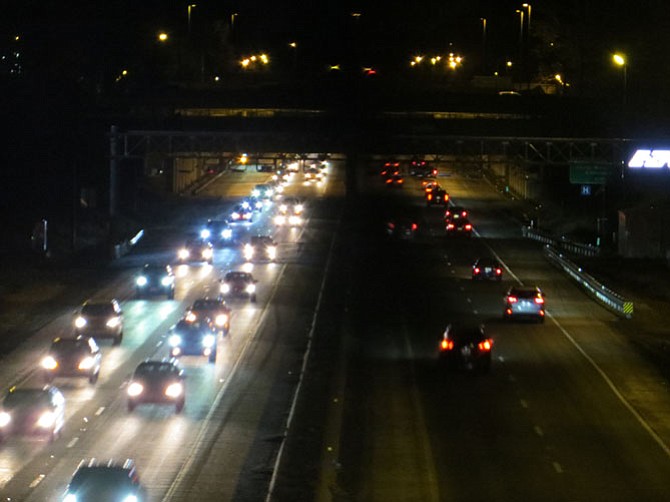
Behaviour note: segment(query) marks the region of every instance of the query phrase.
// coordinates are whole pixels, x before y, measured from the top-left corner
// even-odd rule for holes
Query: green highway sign
[[[569,177],[570,183],[583,185],[596,184],[606,184],[608,178],[614,167],[603,164],[599,164],[589,161],[571,161],[570,166]]]

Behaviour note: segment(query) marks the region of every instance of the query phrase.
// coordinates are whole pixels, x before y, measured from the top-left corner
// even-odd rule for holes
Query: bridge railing
[[[523,236],[530,239],[535,240],[570,253],[574,255],[578,255],[590,257],[594,257],[599,256],[601,251],[599,247],[589,244],[571,241],[564,237],[557,239],[548,233],[529,226],[522,226],[522,232]]]

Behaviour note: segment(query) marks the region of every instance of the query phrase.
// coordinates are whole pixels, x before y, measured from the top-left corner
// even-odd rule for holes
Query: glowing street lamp
[[[193,8],[197,7],[197,5],[195,4],[189,4],[187,7],[187,11],[188,31],[189,36],[191,33],[191,13]]]
[[[169,38],[168,34],[164,32],[160,32],[157,36],[158,41],[163,42],[161,43],[167,42]]]

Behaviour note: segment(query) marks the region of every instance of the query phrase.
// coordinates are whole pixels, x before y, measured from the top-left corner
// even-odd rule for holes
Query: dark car
[[[386,186],[400,188],[404,186],[404,178],[402,175],[398,174],[394,174],[385,178],[385,182]]]
[[[175,283],[175,279],[173,271],[170,265],[160,265],[146,264],[135,279],[136,289],[136,296],[139,298],[153,294],[166,294],[168,299],[174,299]]]
[[[48,353],[41,361],[44,377],[47,383],[51,383],[56,377],[86,377],[92,385],[97,382],[101,366],[102,354],[95,340],[90,337],[80,336],[76,337],[60,337],[53,340]]]
[[[206,262],[210,264],[213,262],[213,256],[214,252],[212,244],[208,240],[202,239],[190,239],[177,251],[177,257],[180,263],[199,262]]]
[[[269,184],[256,184],[252,190],[251,195],[253,197],[268,201],[272,199],[275,194],[275,188]]]
[[[446,209],[444,217],[446,223],[454,219],[467,218],[468,216],[468,211],[462,206],[451,206]]]
[[[112,338],[114,345],[118,345],[122,342],[123,336],[123,313],[121,307],[116,299],[102,299],[100,300],[89,300],[84,303],[80,309],[76,312],[74,320],[75,334],[92,337],[99,339],[104,338]]]
[[[495,259],[486,257],[477,259],[472,266],[472,280],[490,280],[501,281],[503,276],[503,266]]]
[[[185,319],[181,319],[175,326],[171,328],[168,338],[168,342],[170,349],[170,354],[172,357],[189,356],[204,356],[208,358],[209,362],[214,363],[217,355],[217,332],[207,320],[190,322]]]
[[[126,390],[128,411],[133,411],[138,404],[169,404],[175,406],[176,413],[180,413],[185,405],[185,394],[184,375],[176,360],[172,359],[164,360],[148,360],[141,363],[137,366],[129,382]]]
[[[252,303],[256,301],[256,281],[251,273],[239,271],[232,271],[225,274],[224,278],[220,282],[220,293],[225,296],[248,297]]]
[[[233,229],[226,221],[220,220],[211,220],[210,218],[200,232],[200,237],[214,245],[224,245],[230,243],[234,240],[234,234]]]
[[[448,236],[452,236],[459,235],[467,237],[470,237],[472,233],[473,227],[467,218],[457,218],[459,219],[454,219],[446,223],[445,231]]]
[[[231,310],[226,304],[222,297],[211,298],[205,297],[196,300],[186,313],[185,320],[192,322],[198,320],[207,320],[217,330],[226,335],[229,331],[231,315]]]
[[[437,176],[437,169],[433,167],[429,162],[422,159],[415,158],[410,161],[409,166],[409,171],[412,176],[421,177],[433,177],[433,178]]]
[[[135,462],[130,459],[120,462],[112,460],[102,461],[95,459],[82,460],[66,488],[63,502],[145,502],[147,499],[145,490],[141,485]]]
[[[284,197],[278,207],[278,213],[286,215],[294,215],[298,216],[302,214],[304,210],[304,203],[300,198],[292,196]]]
[[[380,172],[381,176],[386,177],[398,174],[400,174],[400,163],[396,161],[389,161],[384,163]]]
[[[387,234],[390,238],[402,240],[410,240],[414,238],[418,229],[418,225],[415,220],[407,217],[400,217],[398,218],[394,218],[387,222],[386,229]]]
[[[504,306],[503,316],[505,319],[522,318],[529,318],[534,319],[540,322],[544,322],[546,305],[545,296],[541,289],[536,286],[511,286],[504,298]]]
[[[253,213],[254,209],[250,206],[252,205],[248,203],[246,205],[240,204],[236,205],[233,209],[228,217],[227,221],[232,224],[249,223],[253,221]]]
[[[55,387],[48,385],[42,388],[20,388],[12,387],[6,395],[0,407],[0,439],[4,439],[12,435],[26,435],[47,436],[51,442],[58,437],[64,424],[65,418],[65,399],[60,390]]]
[[[261,212],[264,208],[266,204],[263,198],[258,197],[250,196],[243,199],[240,204],[244,210],[249,209],[252,211]]]
[[[274,241],[271,236],[265,235],[258,235],[256,236],[252,236],[249,243],[245,244],[243,250],[244,258],[248,261],[263,261],[261,260],[274,261],[277,257],[277,245]]]
[[[438,186],[431,191],[425,194],[426,201],[426,205],[429,207],[436,205],[441,206],[447,206],[449,199],[449,194],[443,188]]]
[[[491,356],[493,340],[486,336],[484,326],[457,326],[450,324],[446,328],[439,346],[439,361],[450,369],[457,369],[478,370],[482,372],[489,372],[491,365]]]

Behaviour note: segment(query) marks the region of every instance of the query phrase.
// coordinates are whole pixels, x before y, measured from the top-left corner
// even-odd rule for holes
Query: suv
[[[507,319],[528,317],[533,318],[540,322],[544,322],[545,316],[545,309],[546,307],[544,294],[539,287],[533,286],[512,286],[507,292],[504,298],[505,307],[503,313],[503,317]]]
[[[256,302],[256,281],[250,272],[231,271],[226,273],[223,279],[221,280],[220,291],[222,295],[235,296],[239,297],[244,296],[249,297],[251,302]]]
[[[102,354],[94,338],[78,336],[80,337],[55,338],[52,343],[47,356],[43,358],[41,364],[46,382],[50,383],[57,377],[87,377],[91,384],[97,383],[101,366]]]
[[[131,459],[121,462],[111,460],[104,462],[93,459],[81,461],[69,483],[62,502],[109,502],[124,501],[143,502],[147,500],[144,488],[141,486],[135,462]]]
[[[20,388],[12,387],[6,395],[0,408],[0,440],[14,434],[47,436],[51,442],[59,436],[65,420],[65,398],[58,388],[50,386],[46,386],[42,388]]]
[[[170,330],[168,341],[171,357],[178,357],[184,355],[204,356],[207,357],[210,363],[215,363],[217,354],[217,331],[206,321],[197,321],[190,322],[186,319],[182,319],[174,326]]]
[[[501,264],[496,259],[485,257],[476,260],[472,267],[472,280],[494,280],[500,282],[503,276],[503,269]]]
[[[243,251],[244,256],[247,261],[257,260],[265,260],[274,261],[277,256],[277,245],[270,236],[264,235],[260,235],[256,236],[252,236],[250,242],[244,246]]]
[[[123,338],[123,315],[122,310],[117,300],[113,299],[109,300],[90,300],[86,301],[76,314],[74,319],[75,333],[78,336],[86,336],[100,338],[112,338],[114,345],[119,345]]]
[[[166,294],[168,299],[174,299],[175,285],[174,274],[170,265],[158,265],[146,264],[136,278],[136,296],[140,298],[146,295],[159,293]]]
[[[175,406],[176,413],[180,413],[185,405],[185,387],[183,382],[184,376],[175,359],[159,360],[148,360],[139,364],[135,370],[127,387],[127,407],[129,412],[133,411],[138,404],[171,404]]]
[[[222,297],[213,298],[205,297],[196,300],[186,313],[185,320],[192,322],[199,320],[204,320],[210,323],[213,327],[224,335],[228,334],[230,326],[231,310],[226,304]]]
[[[208,240],[202,239],[190,239],[177,251],[177,257],[180,263],[199,262],[207,262],[208,264],[212,264],[214,251],[213,250],[213,245]]]
[[[493,344],[493,340],[486,336],[483,325],[477,326],[455,326],[451,324],[446,328],[439,346],[439,357],[441,362],[449,369],[454,369],[461,368],[469,370],[478,370],[482,372],[489,372],[491,365],[491,353]]]

